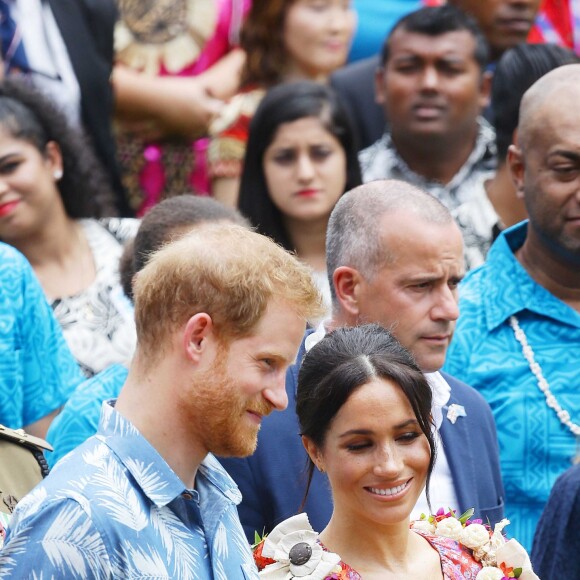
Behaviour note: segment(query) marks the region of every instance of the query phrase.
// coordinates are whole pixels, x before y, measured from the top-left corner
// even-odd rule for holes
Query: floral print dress
[[[462,546],[456,541],[451,539],[430,534],[417,530],[412,530],[426,539],[433,548],[439,553],[444,580],[452,580],[475,579],[482,567],[480,563],[476,562],[472,555],[470,550]],[[341,561],[340,564],[341,570],[332,574],[327,576],[325,580],[362,580],[362,576],[346,563]]]

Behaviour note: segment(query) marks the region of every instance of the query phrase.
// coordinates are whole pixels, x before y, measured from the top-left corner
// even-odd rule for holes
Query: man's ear
[[[208,338],[214,334],[212,318],[206,313],[198,313],[191,317],[187,322],[184,329],[182,338],[183,342],[183,346],[188,358],[193,362],[198,362],[203,352],[207,350],[208,342]]]
[[[319,471],[324,472],[325,468],[324,462],[319,448],[308,436],[302,435],[302,442],[304,447],[310,458]]]
[[[384,104],[385,100],[385,88],[384,90],[385,82],[385,77],[386,71],[382,66],[378,66],[376,70],[374,76],[375,94],[375,102],[380,105]]]
[[[341,309],[350,315],[358,318],[359,312],[359,296],[362,279],[359,273],[356,269],[346,266],[340,266],[333,272],[333,283],[338,303],[340,304]]]
[[[482,74],[481,81],[479,101],[481,111],[485,110],[489,105],[491,101],[491,91],[493,75],[490,71],[487,71]]]
[[[512,180],[516,188],[516,196],[520,199],[524,199],[524,185],[525,163],[523,152],[517,145],[511,144],[508,150],[507,161]]]

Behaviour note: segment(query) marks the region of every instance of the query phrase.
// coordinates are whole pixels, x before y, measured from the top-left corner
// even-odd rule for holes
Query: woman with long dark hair
[[[101,169],[82,136],[71,128],[59,110],[42,93],[15,81],[4,81],[0,86],[0,239],[18,249],[30,262],[62,328],[69,347],[88,377],[115,362],[127,362],[133,350],[135,337],[132,310],[120,287],[117,264],[122,251],[122,242],[136,231],[137,221],[131,219],[100,222],[97,218],[114,215],[112,199]]]
[[[270,237],[287,249],[296,252],[299,258],[312,267],[319,285],[330,301],[325,260],[325,241],[327,224],[332,209],[344,192],[360,184],[361,180],[354,135],[348,116],[331,88],[314,82],[303,81],[279,85],[268,92],[258,108],[251,124],[240,189],[239,209],[261,233]]]

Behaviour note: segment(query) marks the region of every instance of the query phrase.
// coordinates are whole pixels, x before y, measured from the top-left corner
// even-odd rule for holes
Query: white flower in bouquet
[[[520,580],[540,580],[533,571],[530,559],[526,551],[517,540],[511,539],[499,547],[496,553],[497,562],[500,564],[504,564],[510,568],[521,569]]]
[[[264,541],[262,556],[276,560],[275,563],[267,565],[259,574],[260,578],[271,580],[283,580],[296,577],[305,580],[322,580],[334,570],[340,561],[340,557],[333,553],[324,551],[318,541],[318,534],[312,530],[306,514],[299,514],[279,524]]]
[[[501,580],[505,577],[503,573],[498,567],[493,567],[485,566],[478,573],[475,580]]]
[[[445,537],[450,538],[457,541],[460,541],[462,534],[463,530],[463,526],[461,522],[457,519],[453,517],[449,517],[438,522],[436,530],[436,535]]]
[[[413,529],[422,531],[427,533],[434,534],[436,530],[435,525],[430,522],[426,519],[421,519],[413,521]]]
[[[460,541],[463,545],[471,549],[478,549],[488,544],[490,540],[490,536],[488,531],[483,524],[474,523],[467,526],[462,530]]]

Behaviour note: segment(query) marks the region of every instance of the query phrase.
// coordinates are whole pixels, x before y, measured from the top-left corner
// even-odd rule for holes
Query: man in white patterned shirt
[[[117,401],[105,401],[98,433],[61,460],[45,481],[23,499],[15,511],[0,559],[0,578],[123,578],[220,579],[257,578],[257,572],[237,514],[236,505],[242,499],[237,487],[212,455],[247,456],[254,451],[262,417],[286,407],[285,372],[295,359],[308,318],[321,314],[321,299],[305,266],[265,237],[235,225],[201,225],[185,237],[159,250],[139,274],[134,286],[135,310],[138,344],[129,375]]]
[[[489,101],[490,77],[485,70],[489,52],[485,39],[473,20],[453,6],[422,8],[401,19],[385,41],[381,57],[381,64],[376,74],[376,100],[382,103],[390,126],[381,139],[362,151],[359,156],[364,182],[380,179],[396,179],[408,182],[432,194],[451,210],[469,199],[474,189],[493,174],[496,162],[494,130],[479,114]]]

